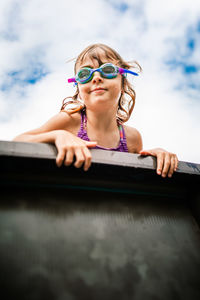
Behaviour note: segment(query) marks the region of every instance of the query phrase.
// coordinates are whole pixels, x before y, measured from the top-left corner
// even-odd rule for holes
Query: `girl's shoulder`
[[[81,119],[81,112],[76,112],[72,114],[71,114],[66,111],[67,112],[63,111],[62,111],[57,114],[58,121],[64,126],[72,125],[73,124],[75,125],[80,123]]]
[[[67,130],[73,133],[77,133],[76,132],[81,123],[81,114],[80,112],[76,112],[72,114],[67,113],[69,112],[62,111],[58,113],[56,117],[55,115],[55,123],[57,123],[58,127],[61,129]]]
[[[127,143],[127,145],[129,152],[134,153],[138,153],[142,150],[143,146],[141,134],[140,133],[136,128],[125,125],[123,125],[124,127]]]

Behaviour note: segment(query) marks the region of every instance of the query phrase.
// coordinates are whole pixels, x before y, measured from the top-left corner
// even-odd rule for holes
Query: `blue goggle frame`
[[[94,69],[87,67],[85,67],[79,70],[75,77],[67,79],[69,83],[74,82],[75,84],[80,83],[80,84],[84,84],[92,80],[94,72],[98,71],[104,79],[105,78],[109,79],[116,78],[119,72],[121,75],[129,73],[127,74],[131,74],[135,76],[138,76],[139,74],[129,70],[121,68],[112,64],[113,63],[106,63],[101,66],[101,67]],[[112,72],[109,72],[108,71],[110,67],[110,71],[112,70]],[[106,71],[107,69],[107,73]]]

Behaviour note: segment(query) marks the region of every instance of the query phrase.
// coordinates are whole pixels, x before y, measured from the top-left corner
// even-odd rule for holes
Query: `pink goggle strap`
[[[76,82],[76,80],[74,76],[73,78],[69,78],[68,81],[68,83]]]

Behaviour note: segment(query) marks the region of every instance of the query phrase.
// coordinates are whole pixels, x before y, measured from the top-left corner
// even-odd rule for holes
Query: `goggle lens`
[[[87,67],[80,69],[76,76],[76,81],[77,81],[82,84],[87,82],[91,80],[93,76],[94,72],[98,71],[99,73],[100,71],[101,76],[105,78],[115,78],[117,75],[118,71],[117,67],[109,63],[107,63],[96,69],[91,69]]]
[[[88,68],[84,68],[80,70],[77,75],[77,78],[81,80],[82,82],[82,80],[86,80],[90,77],[91,71],[92,70]]]
[[[104,76],[108,76],[109,78],[110,74],[112,77],[113,75],[115,76],[117,75],[117,71],[115,66],[113,65],[105,65],[101,67],[102,73]]]

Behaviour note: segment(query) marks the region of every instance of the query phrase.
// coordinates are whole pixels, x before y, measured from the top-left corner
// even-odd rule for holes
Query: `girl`
[[[75,65],[75,77],[68,80],[69,82],[73,82],[78,86],[75,95],[71,98],[65,98],[60,112],[39,128],[25,133],[18,136],[13,140],[18,141],[33,142],[54,143],[58,151],[56,161],[57,166],[72,164],[75,156],[75,161],[74,166],[79,168],[83,165],[85,172],[90,167],[92,158],[89,148],[96,148],[116,151],[136,153],[143,155],[151,155],[157,157],[157,174],[170,177],[177,168],[178,164],[178,160],[176,155],[159,148],[151,150],[142,150],[142,139],[140,133],[134,128],[122,124],[129,119],[135,103],[135,92],[126,78],[127,72],[135,76],[139,74],[129,70],[133,66],[123,60],[119,54],[111,48],[103,44],[93,44],[82,51],[76,60]],[[141,70],[140,65],[134,64]]]

